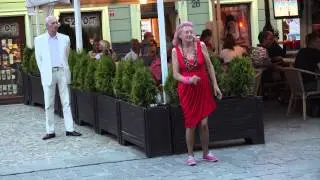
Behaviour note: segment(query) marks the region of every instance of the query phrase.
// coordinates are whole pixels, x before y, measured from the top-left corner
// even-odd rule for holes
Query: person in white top
[[[47,32],[44,33],[35,38],[35,52],[37,64],[40,71],[42,85],[43,87],[45,104],[46,126],[46,135],[41,139],[45,140],[50,139],[55,137],[54,120],[54,104],[56,88],[56,85],[58,85],[61,100],[63,107],[63,113],[65,122],[66,136],[80,136],[82,135],[74,130],[73,121],[70,105],[70,97],[69,93],[68,84],[70,84],[70,72],[68,62],[69,53],[70,49],[70,40],[69,36],[57,32],[59,25],[56,17],[52,16],[48,16],[45,21],[46,23]]]
[[[137,60],[140,56],[141,58],[140,45],[140,44],[138,40],[136,39],[132,39],[131,42],[131,48],[130,52],[128,52],[124,58],[124,60]]]
[[[240,46],[236,45],[235,39],[234,39],[233,35],[229,34],[227,34],[225,40],[224,39],[223,49],[220,53],[220,58],[222,58],[224,63],[228,63],[232,61],[236,56],[241,56],[246,53],[246,50]]]

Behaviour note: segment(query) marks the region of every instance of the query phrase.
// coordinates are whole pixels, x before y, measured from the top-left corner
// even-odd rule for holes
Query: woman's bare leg
[[[208,119],[207,117],[205,118],[201,121],[200,128],[200,136],[202,147],[203,153],[206,154],[208,153],[209,137],[209,131],[207,119]]]
[[[193,156],[194,140],[195,132],[195,128],[186,128],[186,144],[187,142],[188,155]]]

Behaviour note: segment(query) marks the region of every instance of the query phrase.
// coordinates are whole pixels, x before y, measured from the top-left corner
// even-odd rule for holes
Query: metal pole
[[[164,103],[167,103],[166,96],[164,89],[164,86],[167,79],[168,74],[167,59],[167,52],[166,39],[165,26],[164,9],[164,5],[163,0],[157,0],[157,4],[158,22],[159,30],[160,46],[160,50],[161,66],[162,76],[163,94],[163,99]]]
[[[221,13],[220,0],[217,0],[217,7],[216,11],[217,17],[217,41],[218,45],[217,49],[218,51],[216,52],[220,53],[221,47],[221,39],[220,34],[221,36],[220,32],[221,34],[221,24],[222,22],[221,17]]]
[[[219,36],[218,38],[217,25],[217,20],[216,13],[215,0],[211,0],[212,2],[212,15],[213,19],[212,28],[211,27],[213,35],[213,37],[212,35],[214,45],[216,50],[215,52],[220,53],[218,52],[219,50],[218,51],[219,47],[218,40]]]
[[[80,0],[74,0],[73,2],[74,8],[75,24],[76,43],[76,48],[78,52],[82,52],[83,48],[82,31],[82,24],[80,8],[81,8],[80,5]]]
[[[37,6],[35,7],[36,13],[36,31],[38,37],[40,35],[40,31],[39,16],[39,6]]]

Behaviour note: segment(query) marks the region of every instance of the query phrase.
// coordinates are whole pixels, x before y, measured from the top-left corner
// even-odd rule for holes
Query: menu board
[[[273,0],[274,14],[275,18],[291,18],[298,17],[299,15],[299,7],[298,0]]]

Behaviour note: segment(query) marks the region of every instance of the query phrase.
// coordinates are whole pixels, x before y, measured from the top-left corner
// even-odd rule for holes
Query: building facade
[[[89,4],[83,5],[81,9],[84,33],[88,33],[89,38],[97,38],[107,40],[113,43],[126,42],[133,38],[142,40],[144,32],[151,30],[156,38],[158,37],[157,17],[156,8],[156,4],[149,3],[144,5],[136,4],[124,4],[104,6],[104,5]],[[192,21],[195,26],[195,30],[197,34],[201,34],[201,31],[206,28],[206,24],[212,20],[212,4],[210,0],[194,0],[188,1],[165,2],[166,24],[166,32],[169,37],[173,35],[176,25],[185,20]],[[258,43],[257,38],[258,34],[262,29],[265,23],[264,2],[260,0],[221,0],[221,9],[222,13],[236,13],[244,9],[247,13],[240,15],[246,19],[250,42],[253,46]],[[24,18],[25,28],[25,44],[29,46],[33,46],[33,37],[37,36],[35,24],[35,16],[28,16],[25,7],[25,0],[7,0],[5,4],[1,4],[0,9],[0,17],[19,16]],[[73,14],[73,10],[72,6],[57,6],[54,11],[54,15],[63,18],[62,22],[71,26],[74,21]],[[41,12],[39,16],[40,28],[40,33],[45,32],[44,20],[44,16]],[[273,26],[280,31],[281,21],[273,19],[273,15],[271,21]],[[269,9],[273,12],[273,7]],[[222,14],[222,19],[225,17]]]

